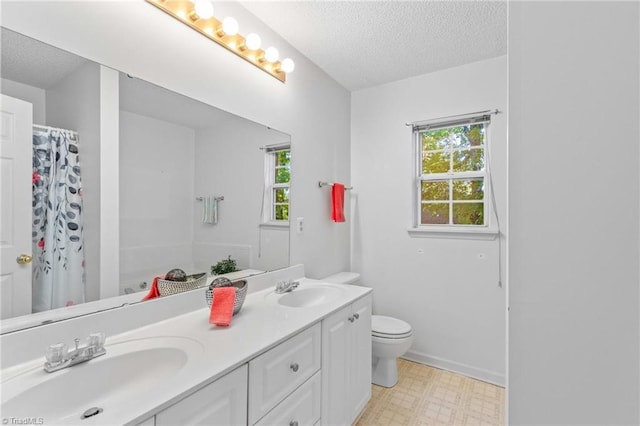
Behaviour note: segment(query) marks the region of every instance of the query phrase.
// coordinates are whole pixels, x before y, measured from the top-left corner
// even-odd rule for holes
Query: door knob
[[[21,254],[16,258],[16,262],[21,265],[27,264],[31,262],[32,260],[32,256],[25,254]]]

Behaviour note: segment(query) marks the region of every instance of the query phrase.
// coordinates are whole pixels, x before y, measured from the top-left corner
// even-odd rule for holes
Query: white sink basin
[[[46,423],[80,423],[82,414],[89,408],[96,407],[113,410],[117,410],[118,402],[136,397],[144,398],[145,391],[179,372],[192,359],[201,355],[204,349],[200,343],[194,340],[182,337],[167,336],[131,340],[106,345],[107,354],[81,364],[51,373],[46,373],[42,368],[42,363],[12,375],[3,373],[1,413],[4,418],[19,418],[32,417],[43,418]]]
[[[307,287],[301,287],[283,295],[278,299],[278,303],[283,306],[300,308],[317,306],[332,302],[338,299],[343,293],[343,289],[328,285],[314,285]]]

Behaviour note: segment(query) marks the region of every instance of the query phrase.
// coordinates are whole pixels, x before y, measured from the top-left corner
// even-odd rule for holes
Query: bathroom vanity
[[[369,400],[371,389],[371,288],[333,284],[302,278],[298,289],[280,295],[274,292],[275,281],[264,289],[249,294],[242,309],[227,329],[209,325],[203,290],[202,303],[189,312],[107,337],[105,355],[82,364],[49,374],[42,370],[43,358],[33,359],[2,370],[2,418],[41,418],[45,424],[87,424],[171,425],[180,424],[243,425],[282,425],[352,424]],[[82,413],[94,407],[101,412],[81,420]]]

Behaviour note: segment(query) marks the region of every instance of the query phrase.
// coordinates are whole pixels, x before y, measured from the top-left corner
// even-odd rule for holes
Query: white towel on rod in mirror
[[[218,205],[217,207],[218,200],[213,196],[202,196],[202,224],[218,224]]]

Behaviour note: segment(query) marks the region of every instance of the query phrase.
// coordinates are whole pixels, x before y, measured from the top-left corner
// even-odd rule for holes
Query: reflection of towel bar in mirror
[[[217,201],[221,201],[224,200],[224,196],[220,196],[213,198]],[[202,201],[204,197],[196,197],[197,202],[198,201]]]
[[[334,184],[322,181],[319,181],[318,184],[319,188],[321,188],[325,186],[331,186]],[[345,186],[345,190],[352,190],[353,188],[352,186],[348,187]]]

